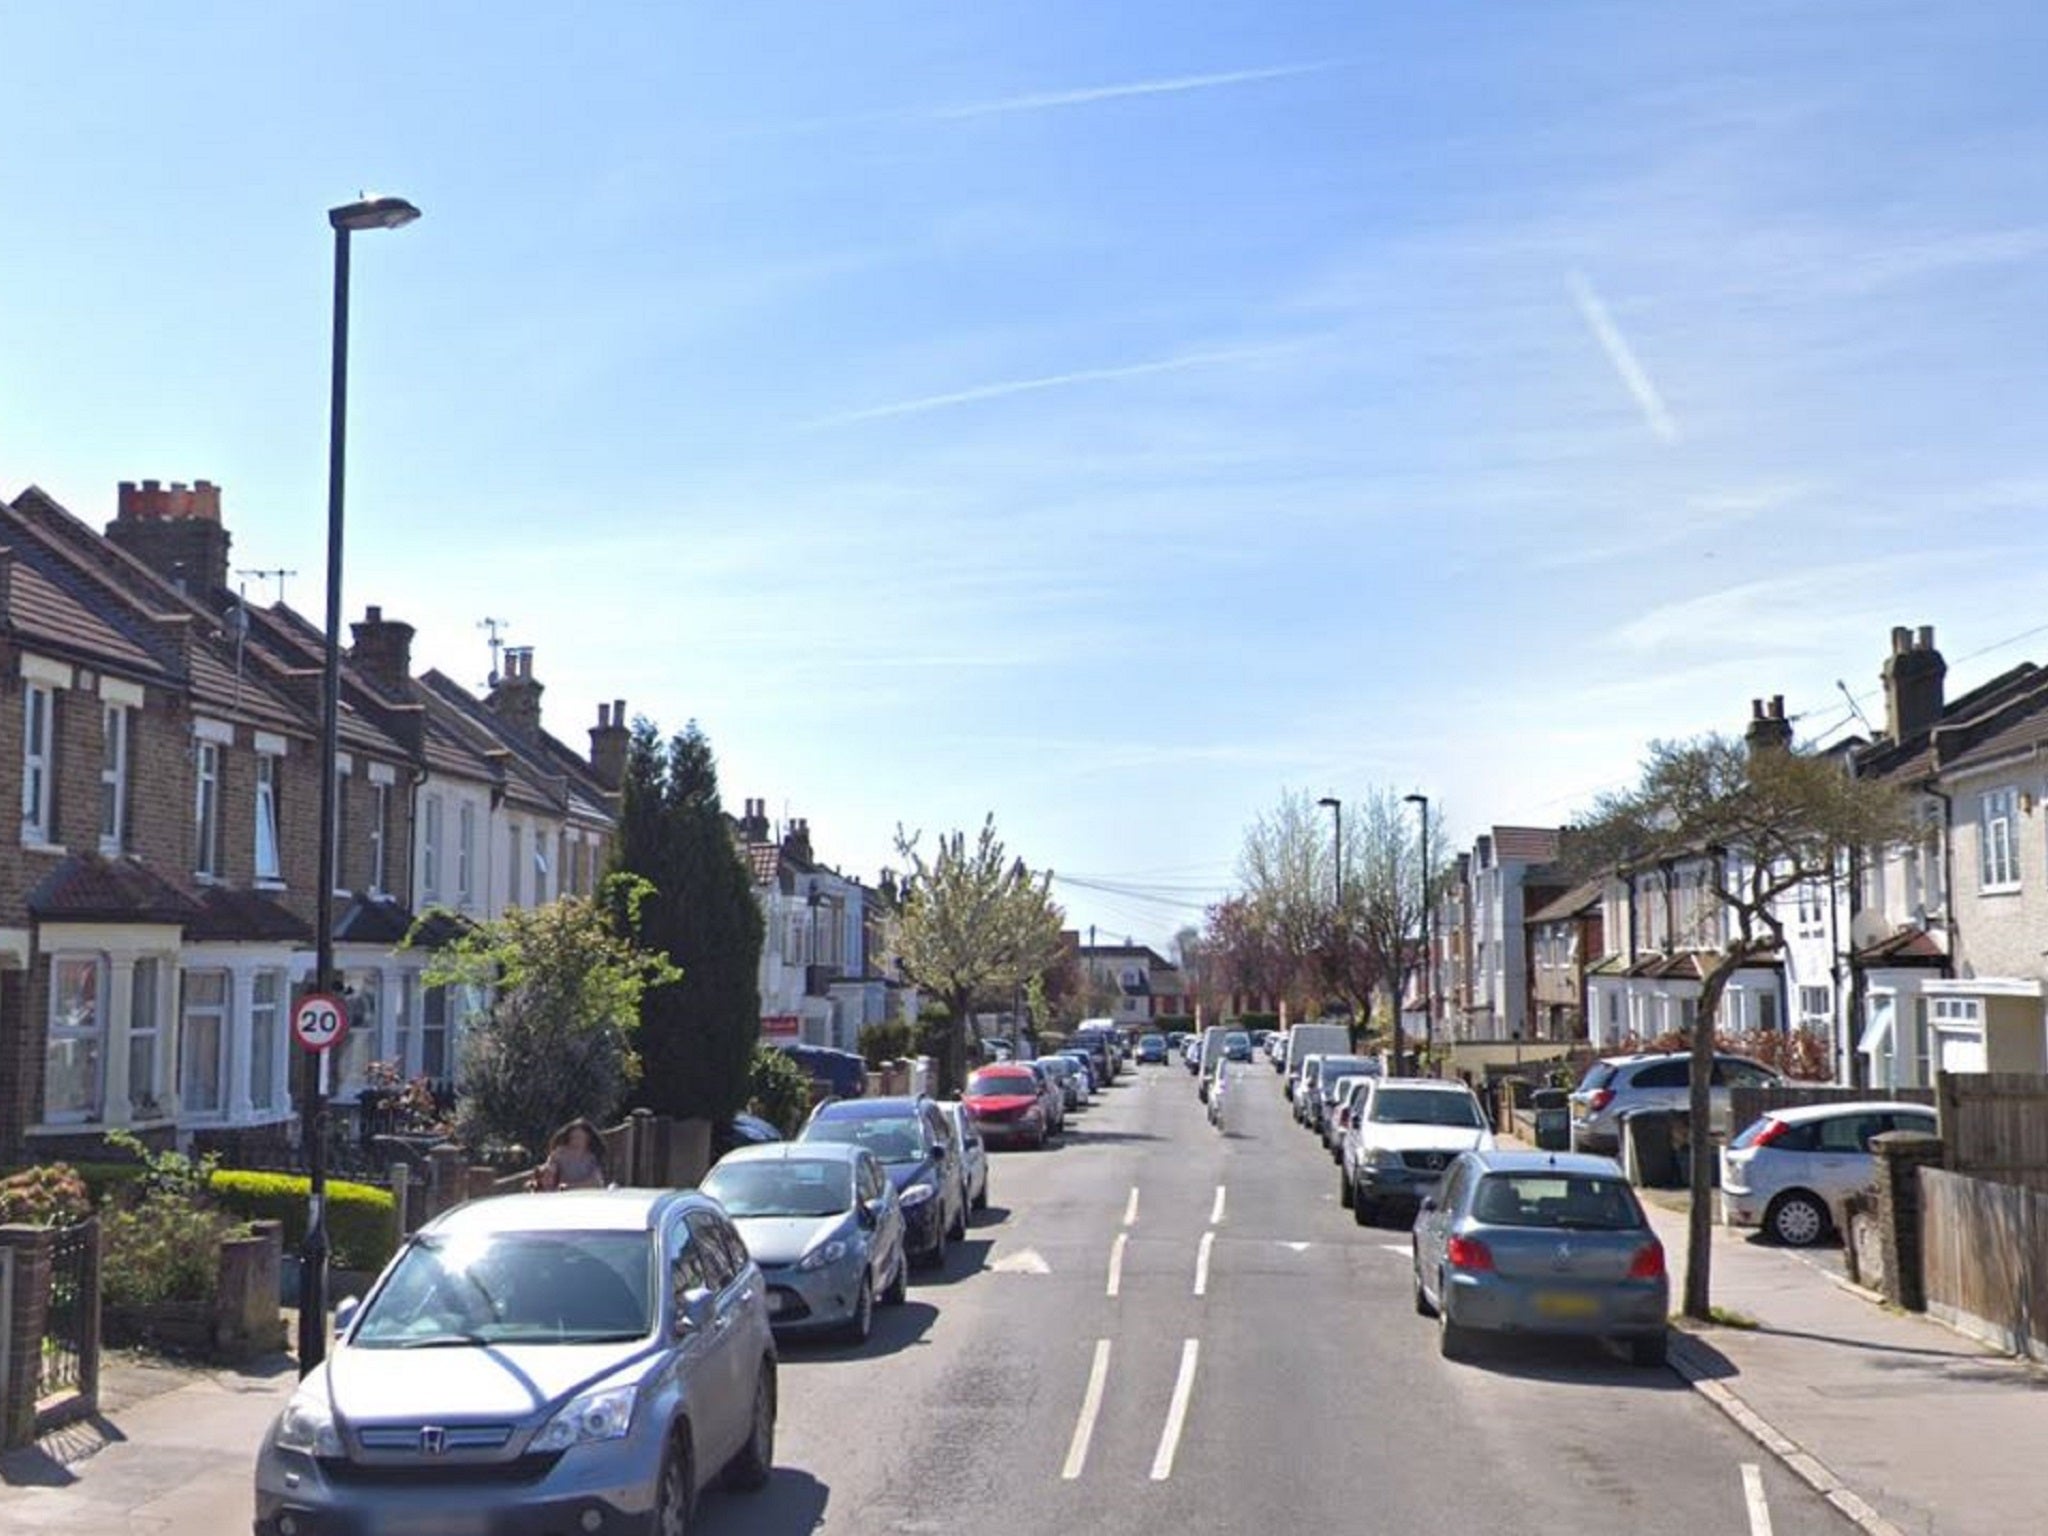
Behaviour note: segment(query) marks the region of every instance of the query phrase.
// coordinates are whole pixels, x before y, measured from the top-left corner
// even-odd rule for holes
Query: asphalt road
[[[702,1512],[706,1536],[1077,1530],[1109,1536],[1258,1532],[1283,1519],[1290,1529],[1424,1536],[1453,1531],[1844,1536],[1852,1527],[1666,1370],[1639,1370],[1596,1345],[1523,1343],[1459,1365],[1438,1357],[1434,1327],[1412,1313],[1405,1231],[1359,1228],[1336,1201],[1336,1171],[1315,1141],[1293,1125],[1275,1073],[1254,1063],[1235,1095],[1229,1136],[1208,1126],[1184,1069],[1159,1066],[1128,1075],[1071,1122],[1064,1148],[994,1156],[990,1211],[904,1307],[882,1313],[866,1348],[793,1345],[785,1348],[778,1470],[761,1495],[710,1495]]]

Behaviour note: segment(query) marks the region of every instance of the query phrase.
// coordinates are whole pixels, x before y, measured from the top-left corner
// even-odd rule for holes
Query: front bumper
[[[1670,1307],[1667,1280],[1622,1280],[1599,1285],[1463,1273],[1451,1275],[1443,1299],[1448,1319],[1456,1325],[1489,1332],[1625,1338],[1662,1334],[1666,1327]]]
[[[1367,1163],[1354,1165],[1354,1184],[1358,1196],[1372,1202],[1400,1202],[1419,1203],[1422,1198],[1434,1194],[1443,1176],[1443,1170],[1423,1170],[1400,1166],[1384,1166]]]
[[[254,1530],[257,1536],[551,1536],[558,1532],[594,1532],[598,1536],[653,1536],[655,1491],[662,1454],[661,1436],[650,1427],[638,1427],[623,1441],[575,1447],[534,1478],[480,1466],[408,1467],[374,1471],[348,1463],[331,1466],[301,1453],[279,1450],[267,1437],[256,1464]]]
[[[859,1252],[816,1271],[803,1272],[791,1265],[763,1269],[771,1329],[778,1335],[795,1335],[839,1327],[851,1321],[858,1311],[862,1287],[866,1280],[868,1256]]]

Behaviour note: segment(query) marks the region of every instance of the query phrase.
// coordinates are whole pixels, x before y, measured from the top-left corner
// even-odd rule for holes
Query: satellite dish
[[[1893,926],[1880,911],[1866,909],[1857,913],[1852,920],[1850,927],[1850,937],[1853,948],[1860,950],[1866,949],[1892,936]]]

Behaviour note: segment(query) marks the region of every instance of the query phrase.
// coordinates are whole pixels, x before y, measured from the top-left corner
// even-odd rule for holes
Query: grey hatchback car
[[[1478,1333],[1570,1334],[1606,1338],[1625,1344],[1638,1366],[1662,1365],[1666,1356],[1669,1295],[1664,1253],[1622,1171],[1609,1159],[1576,1154],[1490,1151],[1463,1152],[1447,1168],[1437,1194],[1424,1200],[1413,1231],[1414,1304],[1419,1314],[1439,1320],[1441,1353],[1447,1358],[1466,1357]]]
[[[556,1530],[677,1535],[690,1529],[698,1493],[720,1475],[742,1490],[763,1487],[773,1465],[777,1362],[760,1275],[734,1228],[714,1202],[691,1191],[616,1189],[516,1195],[470,1202],[445,1213],[405,1244],[358,1308],[337,1308],[337,1345],[300,1385],[265,1437],[254,1468],[256,1536],[421,1536],[460,1530],[480,1536]]]

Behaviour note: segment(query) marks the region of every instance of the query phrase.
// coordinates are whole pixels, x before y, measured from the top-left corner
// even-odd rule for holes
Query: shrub
[[[1192,1032],[1196,1023],[1195,1016],[1191,1014],[1162,1014],[1149,1021],[1150,1030],[1159,1033]]]
[[[910,1026],[898,1019],[863,1026],[858,1032],[857,1046],[869,1069],[878,1071],[888,1062],[903,1059],[909,1054],[912,1036]]]
[[[110,1209],[103,1214],[102,1280],[106,1302],[117,1305],[146,1305],[173,1302],[211,1302],[216,1292],[220,1241],[243,1232],[243,1223],[181,1195],[148,1196],[133,1206]]]
[[[1239,1014],[1235,1021],[1235,1027],[1248,1031],[1259,1029],[1277,1030],[1280,1025],[1280,1014],[1270,1012],[1248,1012]]]
[[[786,1136],[793,1136],[801,1126],[811,1104],[810,1078],[789,1053],[767,1046],[757,1046],[751,1063],[749,1088],[751,1112],[772,1124]]]
[[[108,1144],[133,1157],[139,1165],[139,1185],[145,1197],[167,1195],[194,1201],[204,1200],[208,1182],[220,1161],[218,1153],[210,1153],[196,1160],[177,1150],[153,1151],[127,1130],[115,1129],[105,1133]]]
[[[331,1180],[326,1183],[327,1225],[331,1263],[340,1269],[381,1270],[395,1250],[398,1240],[395,1198],[388,1190],[352,1182]],[[218,1169],[210,1180],[210,1196],[225,1210],[248,1220],[276,1220],[282,1223],[284,1245],[288,1254],[303,1243],[306,1227],[309,1180],[303,1175]]]
[[[0,1223],[22,1223],[41,1226],[67,1226],[84,1220],[91,1214],[92,1202],[86,1183],[72,1167],[61,1162],[30,1167],[0,1180]]]

